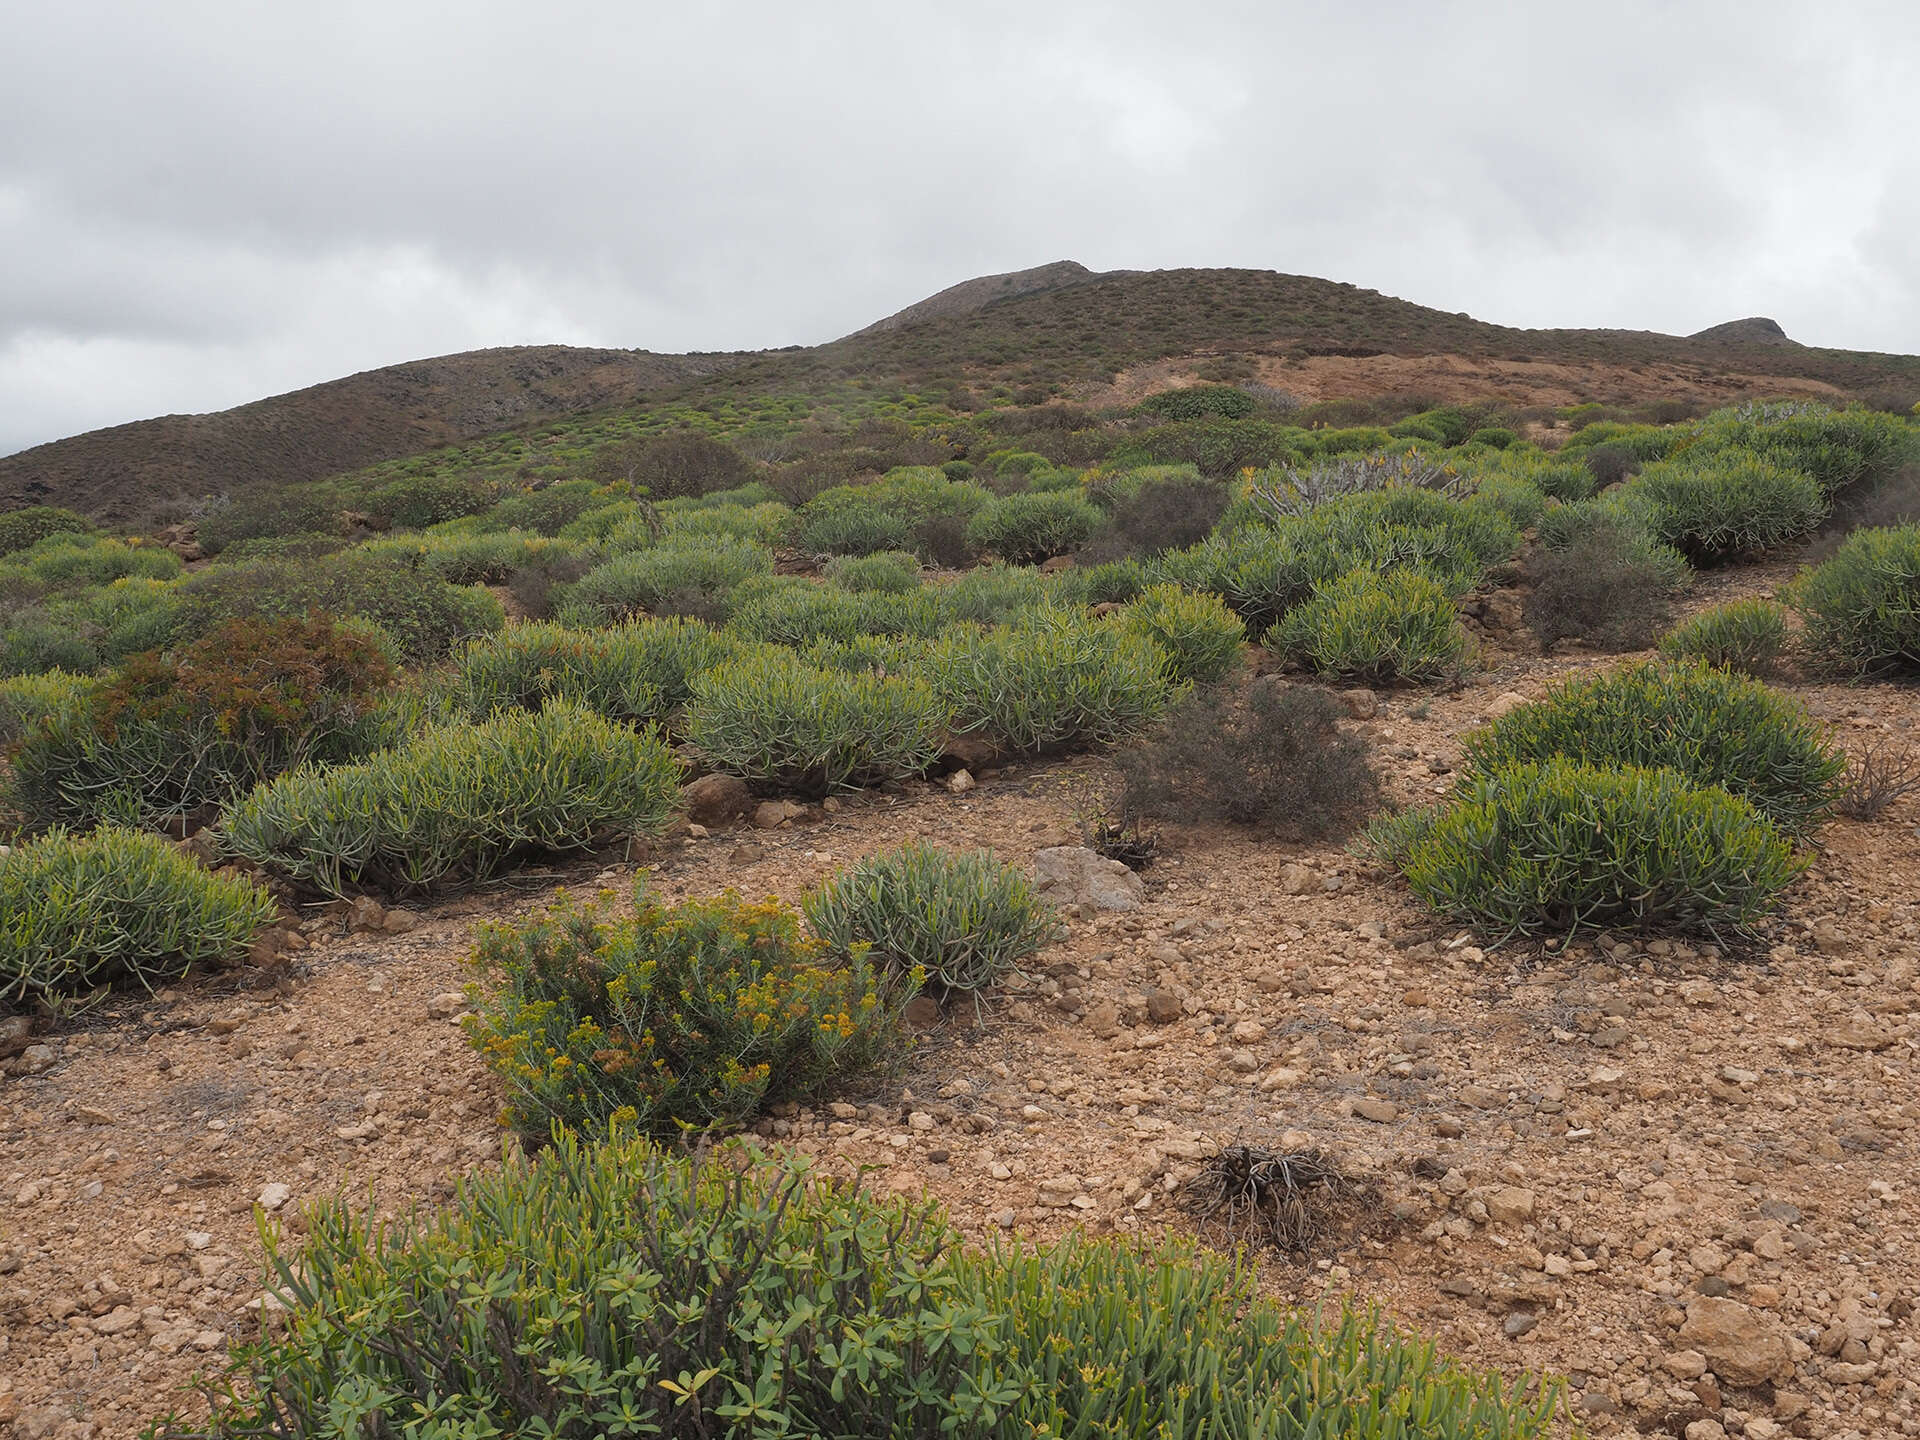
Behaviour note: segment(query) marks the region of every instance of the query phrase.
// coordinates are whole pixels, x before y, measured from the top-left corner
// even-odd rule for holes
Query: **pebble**
[[[263,1186],[256,1199],[256,1203],[264,1210],[270,1213],[278,1211],[289,1202],[293,1193],[291,1187],[281,1182],[272,1182]]]

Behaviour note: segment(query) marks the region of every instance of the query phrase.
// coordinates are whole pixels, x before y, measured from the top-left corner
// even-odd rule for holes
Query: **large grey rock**
[[[1139,908],[1145,892],[1141,878],[1121,862],[1106,859],[1087,847],[1061,846],[1038,850],[1034,857],[1035,884],[1039,893],[1057,906],[1088,905],[1101,910],[1126,911]]]

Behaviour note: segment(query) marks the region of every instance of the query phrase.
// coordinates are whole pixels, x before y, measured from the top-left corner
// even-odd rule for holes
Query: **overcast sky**
[[[1693,330],[1734,317],[1769,314],[1805,343],[1920,352],[1920,5],[1876,4],[1277,3],[794,3],[345,0],[300,4],[62,0],[10,8],[0,55],[0,451],[159,413],[212,410],[381,364],[481,346],[555,342],[672,350],[753,348],[830,340],[960,279],[1071,257],[1098,269],[1236,265],[1322,275],[1501,323]]]

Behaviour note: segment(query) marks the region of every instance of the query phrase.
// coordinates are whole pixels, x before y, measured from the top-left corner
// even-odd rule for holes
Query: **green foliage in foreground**
[[[495,874],[527,850],[576,851],[657,829],[667,820],[677,797],[678,762],[656,733],[635,731],[570,702],[555,700],[539,712],[504,712],[479,725],[444,725],[354,765],[296,771],[260,788],[225,811],[221,828],[231,851],[335,896],[351,885],[372,885],[397,893],[422,891],[440,882],[473,883]]]
[[[630,919],[566,901],[523,922],[483,928],[474,959],[486,976],[467,1034],[508,1089],[508,1119],[524,1136],[543,1140],[555,1125],[598,1131],[613,1123],[662,1137],[743,1123],[771,1102],[818,1097],[833,1081],[869,1068],[899,1039],[899,1008],[916,990],[915,976],[885,985],[858,950],[835,959],[823,942],[801,935],[797,914],[776,901],[747,904],[734,895],[665,906],[640,889]]]
[[[130,979],[148,988],[175,980],[197,966],[234,962],[243,956],[256,929],[274,919],[278,906],[264,889],[246,877],[209,872],[160,836],[107,828],[82,837],[54,830],[0,857],[0,1004],[11,1006],[83,993],[99,985]]]
[[[277,1290],[292,1307],[287,1334],[238,1349],[226,1382],[215,1387],[211,1434],[337,1437],[416,1431],[423,1435],[655,1435],[674,1440],[792,1435],[854,1440],[1013,1440],[1080,1435],[1111,1440],[1366,1440],[1517,1440],[1549,1434],[1560,1392],[1518,1389],[1456,1366],[1368,1314],[1305,1318],[1256,1295],[1249,1269],[1201,1249],[1071,1237],[1045,1249],[966,1254],[942,1212],[924,1201],[884,1200],[815,1172],[804,1158],[776,1159],[745,1148],[686,1158],[632,1137],[589,1149],[564,1135],[537,1158],[465,1181],[447,1211],[382,1228],[344,1201],[315,1207],[300,1251],[274,1230],[265,1235]]]
[[[1316,589],[1311,599],[1294,609],[1268,633],[1268,645],[1326,675],[1367,683],[1435,681],[1464,663],[1472,649],[1446,586],[1416,570],[1398,569],[1383,574],[1357,570]]]
[[[803,903],[810,929],[836,951],[852,956],[871,946],[872,957],[947,991],[977,991],[993,984],[1060,935],[1059,920],[1051,905],[1038,897],[1027,878],[987,850],[957,852],[916,844],[871,856],[842,871],[807,896]]]
[[[1910,524],[1896,527],[1864,529],[1849,537],[1829,559],[1798,576],[1786,594],[1787,603],[1801,616],[1810,652],[1844,670],[1862,674],[1920,671],[1920,525]]]
[[[1086,543],[1103,522],[1103,514],[1076,491],[1020,492],[995,501],[975,515],[965,532],[968,544],[976,550],[996,556],[1010,564],[1038,564],[1050,558],[1067,553]]]
[[[1661,653],[1671,660],[1704,664],[1761,678],[1773,672],[1786,642],[1785,611],[1776,603],[1759,599],[1744,599],[1708,608],[1675,628],[1660,642]]]
[[[694,679],[686,720],[687,736],[715,768],[757,782],[810,794],[869,786],[921,773],[938,754],[947,711],[924,680],[817,668],[786,651],[769,647],[717,666]]]
[[[1584,765],[1558,756],[1543,764],[1510,764],[1476,773],[1439,810],[1406,812],[1371,826],[1362,844],[1376,859],[1402,870],[1415,894],[1442,914],[1502,935],[1545,932],[1565,935],[1584,928],[1623,928],[1670,933],[1737,933],[1771,914],[1780,892],[1806,868],[1786,838],[1757,809],[1717,787],[1696,785],[1674,770]]]
[[[1700,666],[1648,663],[1558,684],[1540,701],[1517,708],[1465,739],[1468,772],[1480,776],[1511,764],[1567,757],[1588,763],[1672,769],[1694,785],[1719,786],[1745,800],[1789,832],[1807,831],[1826,817],[1835,803],[1846,763],[1844,754],[1794,699],[1746,677]]]

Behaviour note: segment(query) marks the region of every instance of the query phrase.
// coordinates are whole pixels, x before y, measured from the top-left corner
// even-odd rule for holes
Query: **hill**
[[[62,504],[113,521],[130,521],[169,501],[237,491],[262,482],[284,483],[312,479],[586,410],[634,402],[646,394],[722,368],[734,357],[719,355],[665,356],[646,352],[555,346],[492,348],[383,367],[216,413],[166,416],[90,432],[0,458],[0,508],[42,503]]]
[[[1627,330],[1513,328],[1437,310],[1346,283],[1265,271],[1217,269],[1095,272],[1069,260],[960,283],[835,342],[745,355],[669,355],[550,346],[487,350],[380,369],[212,415],[170,417],[93,432],[0,459],[0,506],[56,502],[124,522],[169,501],[352,471],[421,452],[566,420],[595,426],[672,407],[678,415],[778,397],[782,414],[833,418],[820,397],[849,387],[868,399],[892,393],[950,397],[956,407],[1068,398],[1093,407],[1128,403],[1197,378],[1260,384],[1303,401],[1404,395],[1435,403],[1494,398],[1522,407],[1681,401],[1708,405],[1775,393],[1864,399],[1903,409],[1920,399],[1920,358],[1798,346],[1771,320],[1741,319],[1686,337]]]

